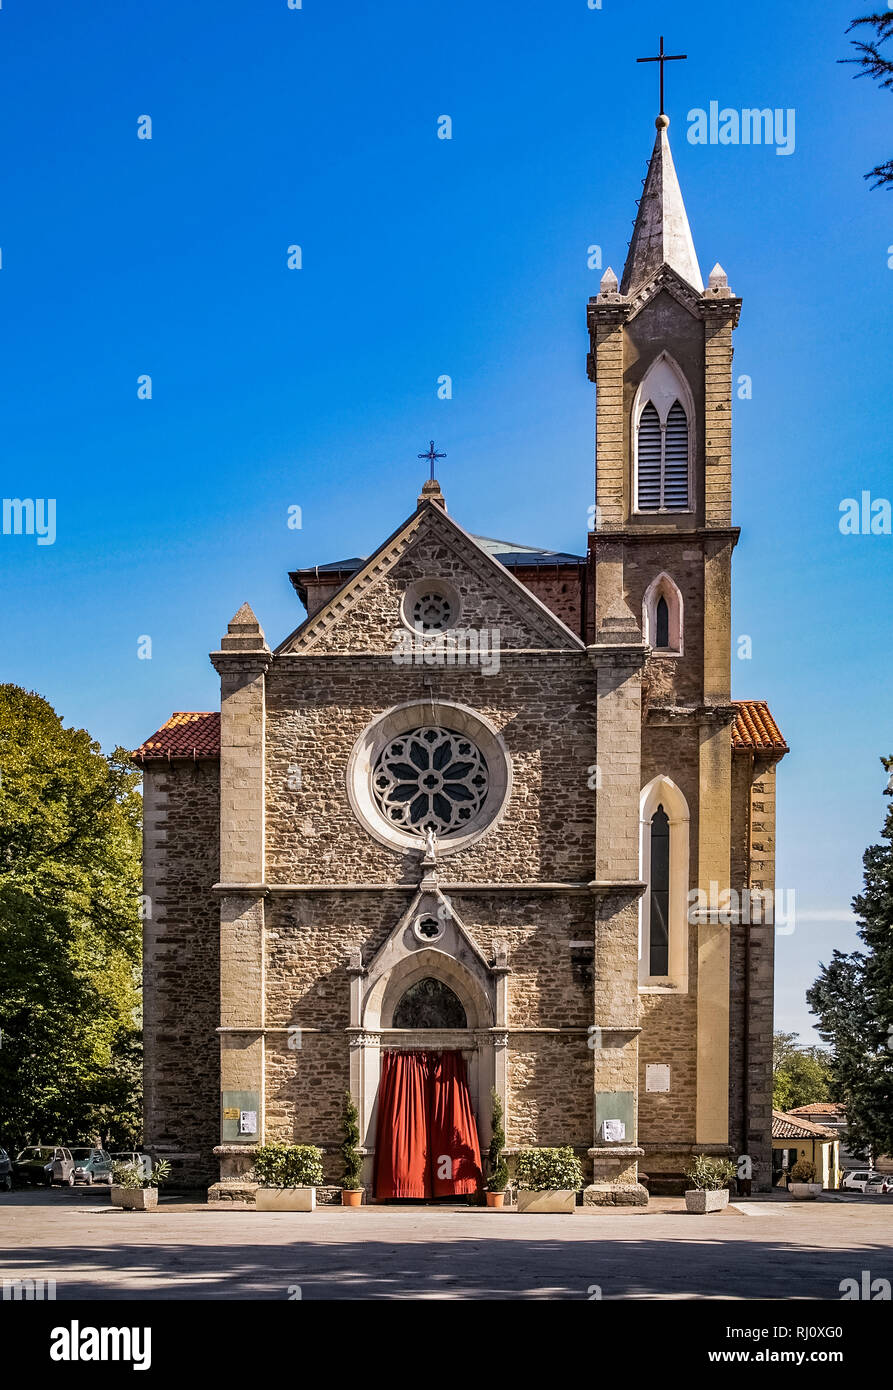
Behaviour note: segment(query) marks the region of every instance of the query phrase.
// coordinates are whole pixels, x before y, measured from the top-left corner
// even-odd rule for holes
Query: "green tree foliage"
[[[825,1101],[831,1099],[831,1054],[826,1049],[815,1046],[801,1046],[797,1043],[798,1033],[776,1032],[774,1036],[773,1059],[773,1105],[775,1109],[788,1110],[816,1102]]]
[[[865,27],[874,31],[874,37],[867,40],[852,40],[857,56],[839,61],[857,64],[861,70],[855,76],[869,76],[880,83],[882,88],[893,89],[893,52],[881,52],[881,46],[893,36],[893,10],[888,9],[883,11],[866,15],[853,20],[847,32]],[[893,186],[893,160],[888,160],[866,173],[865,178],[875,180],[873,187]]]
[[[140,1091],[139,976],[141,929],[139,909],[141,800],[136,788],[140,778],[123,749],[106,758],[84,730],[67,729],[47,701],[12,684],[0,685],[0,1111],[0,1143],[14,1150],[28,1142],[79,1141],[100,1137],[109,1145],[137,1143],[140,1136]]]
[[[819,1020],[818,1031],[832,1048],[832,1095],[845,1105],[850,1146],[860,1153],[893,1154],[893,805],[888,810],[879,843],[868,848],[863,857],[864,891],[852,901],[859,923],[859,935],[867,950],[845,954],[836,950],[807,994],[808,1004]],[[893,757],[881,759],[888,773],[893,773]],[[893,775],[885,794],[893,795]]]
[[[362,1187],[361,1178],[363,1160],[358,1148],[360,1137],[358,1109],[348,1089],[344,1097],[342,1111],[342,1142],[340,1146],[344,1167],[341,1185],[346,1190],[358,1190]]]
[[[487,1158],[487,1188],[493,1192],[505,1191],[508,1181],[508,1169],[503,1154],[506,1138],[504,1127],[504,1109],[498,1093],[494,1088],[491,1092],[491,1137]]]

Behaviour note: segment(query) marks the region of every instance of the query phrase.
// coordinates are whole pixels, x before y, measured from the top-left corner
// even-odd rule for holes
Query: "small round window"
[[[402,607],[402,619],[405,625],[422,636],[434,636],[455,626],[459,618],[460,602],[458,593],[451,584],[438,578],[430,578],[417,581],[409,586],[404,595]]]
[[[413,625],[418,632],[441,631],[450,626],[452,617],[452,607],[445,595],[434,592],[427,592],[416,599],[412,607],[412,617]]]

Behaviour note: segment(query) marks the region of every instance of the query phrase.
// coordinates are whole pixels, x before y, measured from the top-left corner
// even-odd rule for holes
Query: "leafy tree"
[[[813,1045],[799,1046],[797,1033],[776,1032],[774,1036],[773,1056],[773,1107],[780,1110],[788,1110],[812,1103],[830,1099],[831,1055],[827,1050]]]
[[[865,26],[875,31],[874,38],[867,41],[857,40],[852,41],[857,54],[854,58],[840,60],[841,62],[852,63],[861,67],[857,77],[867,75],[879,82],[882,88],[893,89],[893,55],[881,52],[881,45],[893,36],[893,10],[888,10],[863,16],[854,20],[846,32]],[[887,160],[865,175],[865,179],[875,179],[874,188],[884,185],[893,185],[893,160]]]
[[[847,954],[834,950],[829,966],[821,965],[821,974],[806,995],[810,1007],[819,1019],[818,1032],[832,1047],[832,1095],[846,1107],[849,1144],[859,1153],[893,1153],[893,804],[887,812],[880,843],[868,848],[863,857],[864,891],[853,899],[853,907],[859,921],[859,935],[867,950]],[[881,759],[888,773],[893,772],[893,757]],[[893,776],[885,794],[893,795]]]
[[[140,1134],[139,964],[141,931],[139,910],[141,801],[136,788],[139,778],[123,749],[106,758],[84,730],[68,729],[43,698],[8,683],[0,686],[0,1111],[0,1143],[14,1150],[26,1143],[101,1139],[110,1144],[138,1142]]]

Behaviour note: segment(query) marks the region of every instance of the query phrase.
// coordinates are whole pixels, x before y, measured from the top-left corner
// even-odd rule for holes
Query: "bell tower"
[[[717,264],[705,288],[669,144],[669,117],[661,114],[621,282],[609,267],[587,309],[590,344],[587,373],[597,388],[596,459],[596,523],[588,544],[594,600],[589,640],[602,644],[613,630],[638,628],[647,649],[642,681],[642,786],[661,776],[682,790],[691,818],[689,888],[717,886],[720,894],[730,885],[731,727],[736,712],[730,701],[731,611],[731,555],[739,533],[731,524],[732,335],[742,307]],[[729,929],[707,916],[691,923],[684,967],[666,989],[697,992],[696,1143],[725,1145],[729,1134]],[[672,967],[653,967],[644,976],[669,974]]]

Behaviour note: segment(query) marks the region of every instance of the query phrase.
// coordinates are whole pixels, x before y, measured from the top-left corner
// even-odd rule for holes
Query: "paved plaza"
[[[315,1213],[259,1213],[252,1208],[219,1208],[166,1197],[156,1213],[127,1213],[111,1207],[107,1190],[20,1191],[0,1197],[0,1278],[55,1279],[57,1299],[442,1299],[841,1299],[840,1282],[848,1278],[893,1279],[893,1198],[830,1195],[815,1203],[798,1203],[781,1194],[735,1203],[721,1213],[703,1217],[686,1214],[682,1199],[654,1199],[646,1210],[577,1209],[573,1216],[531,1215],[463,1207],[365,1207],[358,1210],[320,1207]]]

